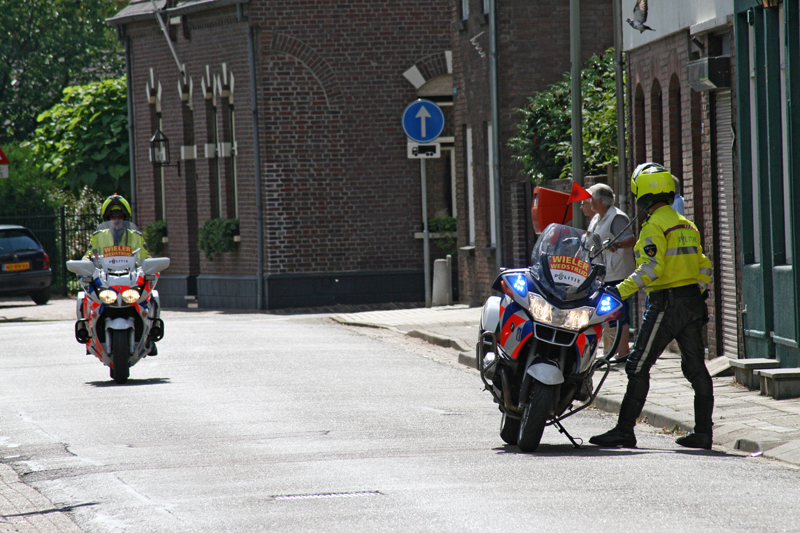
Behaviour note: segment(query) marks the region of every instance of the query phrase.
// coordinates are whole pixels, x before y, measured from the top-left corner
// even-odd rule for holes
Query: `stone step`
[[[760,358],[742,359],[735,359],[729,358],[729,365],[734,368],[734,373],[736,382],[741,383],[751,390],[759,390],[761,387],[760,377],[753,372],[762,369],[778,368],[781,364],[775,359]]]
[[[777,400],[800,397],[800,368],[774,368],[772,369],[765,369],[755,370],[760,379],[760,387],[761,395],[765,396],[769,396]]]

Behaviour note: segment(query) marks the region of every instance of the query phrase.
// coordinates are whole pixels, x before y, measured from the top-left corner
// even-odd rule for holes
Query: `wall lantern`
[[[174,165],[170,165],[170,159],[169,140],[161,130],[159,128],[150,140],[150,160],[155,168],[160,168],[172,166],[177,166],[178,170],[178,176],[181,176],[180,161]]]
[[[168,166],[170,162],[169,143],[168,139],[160,129],[158,129],[150,140],[150,158],[153,165],[157,167]]]

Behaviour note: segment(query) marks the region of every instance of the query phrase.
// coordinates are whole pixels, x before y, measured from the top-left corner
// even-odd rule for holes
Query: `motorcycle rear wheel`
[[[537,449],[540,443],[546,423],[550,415],[555,398],[556,387],[551,385],[546,385],[536,380],[533,384],[528,403],[523,412],[523,416],[521,420],[517,444],[521,451],[528,453],[533,452]]]
[[[517,445],[520,426],[520,420],[515,418],[509,417],[506,413],[502,413],[500,435],[503,441],[510,445]]]
[[[128,330],[111,330],[112,340],[113,379],[118,384],[123,384],[127,382],[129,375],[129,356],[130,358],[128,339]]]

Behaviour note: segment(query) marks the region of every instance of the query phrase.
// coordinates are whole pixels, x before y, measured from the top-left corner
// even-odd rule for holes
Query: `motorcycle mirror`
[[[170,263],[170,259],[165,257],[160,257],[158,258],[149,258],[144,260],[143,263],[142,268],[146,276],[157,273],[168,268]]]
[[[68,270],[80,276],[85,276],[89,277],[93,275],[95,268],[94,263],[90,260],[70,260],[66,262],[66,264]]]

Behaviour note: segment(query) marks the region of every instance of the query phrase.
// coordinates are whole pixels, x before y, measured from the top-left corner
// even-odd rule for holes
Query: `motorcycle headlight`
[[[122,297],[123,301],[127,304],[132,304],[138,301],[140,297],[139,291],[132,289],[128,289],[122,293]]]
[[[101,290],[98,296],[103,303],[107,304],[111,304],[116,303],[118,295],[115,291],[109,290]]]
[[[528,297],[529,301],[529,310],[534,319],[546,323],[550,323],[552,314],[553,307],[540,296],[534,293],[529,293]]]
[[[554,307],[538,294],[533,293],[529,293],[528,297],[529,303],[529,310],[534,319],[540,322],[550,324],[557,327],[574,330],[580,330],[587,326],[593,315],[595,309],[588,307],[584,307],[568,310],[564,310]]]

